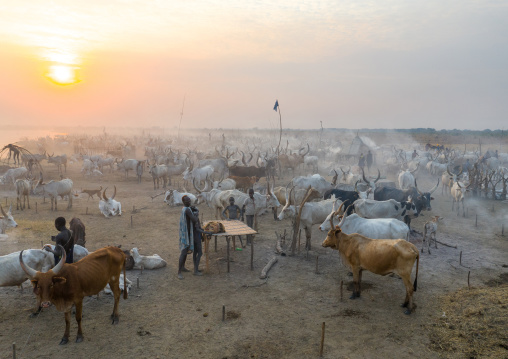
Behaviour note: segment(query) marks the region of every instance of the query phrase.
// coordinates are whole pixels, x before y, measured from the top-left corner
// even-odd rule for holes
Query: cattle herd
[[[113,217],[122,216],[122,188],[124,183],[132,182],[151,193],[145,200],[156,201],[162,207],[181,207],[183,195],[188,195],[196,206],[207,206],[218,220],[232,196],[240,207],[247,197],[247,191],[253,187],[257,222],[273,222],[278,229],[305,233],[305,249],[311,250],[313,228],[321,231],[322,246],[337,250],[343,263],[352,271],[354,284],[351,299],[360,298],[362,270],[381,275],[398,274],[406,289],[404,304],[406,315],[414,311],[413,294],[416,290],[420,255],[431,254],[430,241],[437,248],[438,221],[452,214],[466,216],[469,199],[506,200],[508,175],[508,154],[489,149],[483,152],[460,149],[456,146],[438,146],[414,142],[404,148],[395,144],[376,145],[371,141],[365,141],[374,155],[373,166],[358,167],[358,153],[350,153],[347,141],[340,143],[332,137],[327,141],[295,132],[286,133],[287,141],[281,145],[272,135],[216,136],[199,132],[182,137],[148,135],[129,137],[104,134],[95,136],[71,135],[64,139],[39,138],[18,143],[19,148],[27,149],[15,163],[5,156],[1,159],[7,166],[0,177],[1,191],[16,199],[16,213],[11,206],[1,206],[0,235],[6,237],[19,229],[13,216],[21,216],[27,211],[35,211],[34,202],[48,198],[55,217],[72,210],[74,201],[89,203],[91,213],[105,216],[103,226],[114,226]],[[66,330],[60,344],[68,343],[71,311],[74,306],[78,327],[76,343],[84,339],[81,323],[83,298],[100,292],[108,285],[114,296],[113,322],[117,324],[121,286],[127,299],[127,268],[157,269],[167,267],[166,261],[158,255],[141,256],[137,247],[125,252],[113,246],[90,251],[85,248],[94,239],[85,240],[85,219],[74,218],[71,228],[76,241],[74,263],[54,265],[54,256],[45,250],[29,248],[0,257],[0,286],[18,286],[30,278],[39,310],[53,304],[57,310],[65,313]],[[420,228],[410,225],[412,220],[432,210],[432,202],[447,197],[451,203],[448,213],[438,213]],[[423,233],[421,251],[413,243]],[[58,201],[67,201],[67,208],[58,207]],[[441,184],[441,198],[433,197]],[[75,188],[76,180],[88,187]],[[151,223],[142,223],[149,230]],[[144,201],[135,207],[143,208]]]

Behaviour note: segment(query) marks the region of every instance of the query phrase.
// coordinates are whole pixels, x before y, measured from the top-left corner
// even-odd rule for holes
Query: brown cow
[[[371,239],[355,233],[350,235],[341,232],[340,225],[329,231],[327,236],[322,245],[324,247],[328,247],[338,250],[344,262],[352,269],[354,286],[353,293],[350,299],[360,298],[362,270],[367,270],[373,273],[381,275],[385,275],[393,273],[397,273],[402,279],[406,288],[406,297],[402,306],[407,308],[404,314],[411,314],[413,308],[412,297],[413,293],[417,288],[417,282],[419,259],[419,253],[417,248],[413,244],[402,239]],[[412,268],[416,259],[417,263],[414,285],[412,286],[410,281]]]
[[[245,191],[253,187],[254,184],[258,181],[259,177],[253,176],[249,177],[245,176],[246,177],[234,176],[229,176],[229,178],[234,180],[236,183],[236,189],[241,189]]]
[[[122,250],[116,247],[109,246],[91,253],[78,262],[70,264],[65,263],[65,252],[62,247],[63,258],[53,269],[43,273],[35,270],[24,264],[21,251],[19,259],[21,267],[31,279],[39,308],[48,307],[50,303],[54,304],[57,310],[65,313],[66,329],[60,345],[67,344],[69,335],[71,312],[73,304],[76,309],[76,320],[78,324],[78,331],[76,341],[78,343],[83,341],[82,329],[81,325],[83,297],[98,294],[109,283],[110,287],[114,294],[114,308],[111,317],[114,324],[118,323],[118,305],[121,292],[119,285],[119,280],[122,269],[124,273],[124,288],[127,288],[125,270],[125,255]],[[127,299],[127,290],[124,289],[124,299]]]

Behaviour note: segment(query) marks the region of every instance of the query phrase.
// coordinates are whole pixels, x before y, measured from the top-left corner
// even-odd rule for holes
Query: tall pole
[[[276,105],[279,113],[280,127],[279,143],[277,147],[277,155],[278,157],[280,152],[280,148],[282,133],[282,123],[281,116],[280,105],[278,104],[278,100],[276,100]]]
[[[179,139],[179,138],[181,123],[183,117],[183,113],[185,101],[186,94],[184,94],[184,97],[182,105],[182,109],[180,115],[180,120],[178,129],[177,140]]]

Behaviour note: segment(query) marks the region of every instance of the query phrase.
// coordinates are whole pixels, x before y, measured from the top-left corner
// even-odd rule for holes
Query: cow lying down
[[[139,269],[143,268],[144,269],[156,269],[166,267],[167,262],[163,259],[157,254],[150,256],[140,255],[137,247],[130,250],[132,255],[134,259],[134,268]]]
[[[120,279],[119,286],[121,291],[123,292],[124,290],[124,277],[123,273],[121,274],[120,275]],[[109,285],[109,282],[104,289],[105,294],[113,295],[114,294]],[[125,282],[127,286],[127,294],[130,291],[132,282],[127,278],[125,278]]]
[[[0,257],[0,287],[7,286],[21,286],[29,277],[21,267],[19,260],[20,250]],[[47,251],[39,249],[28,249],[23,252],[23,259],[26,264],[38,271],[46,272],[54,266],[54,258],[53,254]]]
[[[406,297],[402,306],[407,308],[404,314],[411,314],[413,307],[412,297],[417,288],[417,282],[419,258],[419,252],[415,245],[402,239],[371,239],[355,233],[349,235],[342,232],[338,226],[329,231],[326,238],[322,244],[323,247],[328,247],[338,250],[345,264],[350,267],[353,273],[353,278],[354,286],[353,293],[350,299],[360,298],[362,270],[367,270],[375,274],[384,275],[395,273],[399,275],[403,281],[406,288]],[[413,286],[411,284],[411,273],[415,260],[417,261],[415,278]]]

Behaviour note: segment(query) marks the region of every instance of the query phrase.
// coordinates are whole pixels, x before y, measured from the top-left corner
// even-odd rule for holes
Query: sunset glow
[[[66,65],[52,65],[49,69],[48,77],[54,82],[61,85],[67,85],[72,84],[76,82],[75,70],[71,67]]]
[[[508,104],[505,100],[508,56],[508,6],[502,1],[376,0],[316,1],[307,0],[271,2],[266,0],[241,2],[209,0],[144,2],[140,1],[58,0],[42,2],[0,0],[0,79],[5,93],[0,94],[0,117],[28,124],[43,121],[48,124],[62,124],[70,117],[85,123],[98,124],[105,120],[114,125],[136,126],[140,123],[157,126],[179,126],[182,98],[186,95],[183,126],[254,127],[278,128],[278,117],[272,106],[277,98],[288,127],[305,128],[334,127],[371,127],[500,128],[505,125]]]

